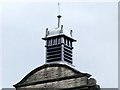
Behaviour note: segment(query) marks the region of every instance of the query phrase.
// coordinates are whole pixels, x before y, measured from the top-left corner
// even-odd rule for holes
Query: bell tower
[[[69,64],[72,64],[73,63],[72,56],[72,52],[73,48],[72,43],[76,41],[77,40],[73,39],[72,34],[72,30],[69,31],[69,32],[65,30],[64,31],[63,25],[60,25],[60,23],[61,15],[59,15],[57,16],[58,20],[58,27],[52,30],[48,30],[50,29],[46,28],[46,33],[45,38],[41,38],[46,41],[46,46],[45,44],[46,50],[46,63],[63,62],[63,63],[65,62]]]

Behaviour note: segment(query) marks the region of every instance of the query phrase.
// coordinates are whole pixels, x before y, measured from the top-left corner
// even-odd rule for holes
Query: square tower
[[[71,64],[73,63],[72,58],[72,50],[73,48],[72,43],[76,41],[76,40],[72,38],[72,31],[71,29],[68,33],[67,31],[63,29],[63,25],[60,26],[59,23],[60,25],[60,20],[61,16],[60,15],[56,16],[58,17],[58,27],[52,30],[48,30],[48,28],[46,28],[46,34],[45,38],[41,38],[46,41],[46,46],[45,44],[46,50],[46,63],[62,62],[68,62],[66,63]]]

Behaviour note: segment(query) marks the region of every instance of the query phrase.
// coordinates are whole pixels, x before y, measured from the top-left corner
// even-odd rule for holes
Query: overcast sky
[[[87,2],[83,3],[80,2],[76,3],[61,3],[61,14],[62,16],[61,21],[64,26],[65,30],[73,30],[73,37],[78,40],[74,44],[73,56],[73,60],[75,67],[79,69],[82,72],[89,73],[96,79],[98,84],[103,88],[117,88],[118,86],[118,30],[118,16],[117,3],[113,2]],[[5,3],[3,7],[2,18],[3,16],[3,23],[2,21],[3,27],[3,48],[2,77],[2,87],[4,88],[13,87],[12,85],[16,84],[18,82],[26,75],[32,70],[39,66],[44,64],[45,62],[45,46],[44,48],[45,43],[42,39],[45,35],[45,28],[47,27],[50,29],[57,27],[57,17],[56,17],[58,13],[57,6],[57,2],[55,3]]]

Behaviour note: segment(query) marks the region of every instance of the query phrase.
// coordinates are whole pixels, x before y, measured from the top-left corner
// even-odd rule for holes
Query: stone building
[[[66,32],[66,30],[64,30],[63,25],[60,25],[60,20],[61,16],[59,14],[58,17],[58,27],[53,30],[48,30],[48,28],[46,28],[46,34],[45,38],[41,38],[46,41],[46,46],[45,44],[46,50],[46,63],[43,65],[33,70],[28,74],[19,82],[17,84],[13,85],[17,90],[36,89],[42,90],[42,89],[46,90],[50,89],[48,90],[100,90],[100,89],[99,85],[96,84],[96,80],[94,78],[90,78],[91,76],[91,75],[87,73],[83,73],[78,70],[73,66],[72,53],[73,46],[72,43],[76,41],[72,36],[72,30],[69,31],[71,32]]]

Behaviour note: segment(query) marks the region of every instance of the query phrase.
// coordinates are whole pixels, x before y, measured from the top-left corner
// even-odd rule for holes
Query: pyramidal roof
[[[60,28],[54,28],[48,31],[50,33],[46,36],[49,37],[59,35],[66,35],[70,37],[72,37],[70,33],[71,32],[67,30],[59,27]],[[63,27],[62,24],[61,27]]]

